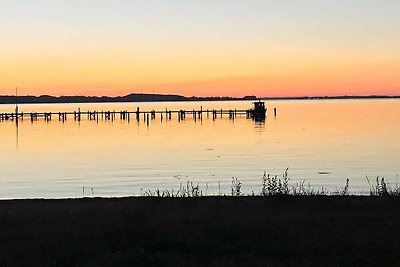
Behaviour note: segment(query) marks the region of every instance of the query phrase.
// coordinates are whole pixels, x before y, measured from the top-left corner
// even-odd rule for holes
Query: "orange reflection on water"
[[[80,196],[82,185],[95,187],[98,195],[111,196],[138,194],[140,188],[177,188],[181,182],[191,181],[209,183],[210,192],[217,190],[217,182],[221,181],[224,188],[228,191],[232,176],[238,177],[244,183],[244,191],[258,191],[262,172],[280,173],[289,166],[293,183],[306,179],[316,186],[340,187],[348,176],[354,189],[364,190],[367,186],[364,175],[394,177],[398,173],[400,145],[399,138],[400,100],[311,100],[307,101],[268,101],[267,120],[263,123],[256,123],[242,115],[231,121],[226,115],[213,121],[212,117],[194,120],[190,114],[182,122],[174,115],[170,121],[158,116],[147,126],[142,117],[138,123],[132,115],[129,122],[118,118],[114,121],[90,121],[85,118],[79,122],[70,117],[62,123],[55,116],[49,123],[42,120],[32,122],[28,119],[19,122],[18,136],[14,122],[6,121],[0,122],[2,156],[3,162],[0,168],[2,174],[0,192],[4,197],[67,197]],[[227,102],[124,103],[101,104],[21,105],[20,111],[51,111],[96,110],[126,110],[135,111],[137,106],[142,110],[188,109],[247,109],[252,105],[248,100]],[[11,106],[1,106],[0,112],[13,110]],[[277,118],[273,116],[273,107],[277,108]],[[329,175],[321,176],[320,171],[329,172]]]

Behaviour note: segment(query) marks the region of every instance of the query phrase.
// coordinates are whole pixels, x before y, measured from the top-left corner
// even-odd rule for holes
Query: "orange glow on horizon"
[[[1,76],[0,83],[0,95],[13,95],[15,86],[19,86],[21,95],[55,95],[118,96],[133,93],[148,93],[175,94],[187,96],[224,96],[241,97],[247,95],[255,95],[259,97],[321,96],[350,95],[400,95],[400,61],[390,53],[382,52],[378,55],[371,50],[333,52],[321,51],[311,52],[304,47],[273,49],[265,52],[256,46],[257,51],[226,51],[222,53],[222,48],[208,53],[201,51],[187,51],[180,53],[174,50],[165,55],[154,55],[151,49],[145,54],[135,54],[128,50],[114,51],[116,50],[72,51],[66,52],[56,51],[10,55],[4,57],[0,67]]]

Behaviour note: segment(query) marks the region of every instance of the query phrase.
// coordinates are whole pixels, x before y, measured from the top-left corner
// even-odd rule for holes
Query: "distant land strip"
[[[14,96],[8,95],[0,96],[0,104],[31,103],[92,103],[115,102],[162,102],[185,101],[221,101],[244,100],[304,100],[317,99],[315,100],[326,99],[381,99],[400,98],[400,96],[374,95],[364,96],[319,96],[285,97],[264,97],[258,98],[254,95],[241,97],[242,98],[234,97],[194,97],[196,96],[186,97],[181,95],[159,94],[148,94],[134,93],[124,96],[111,97],[105,96],[61,96],[57,97],[48,95],[34,96],[29,95],[25,96]]]

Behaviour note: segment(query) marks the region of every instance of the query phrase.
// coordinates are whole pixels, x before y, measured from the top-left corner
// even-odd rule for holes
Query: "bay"
[[[162,121],[159,115],[147,126],[141,117],[139,122],[132,118],[128,121],[117,118],[113,121],[103,120],[95,121],[84,118],[79,122],[70,117],[63,123],[53,116],[52,121],[46,122],[42,119],[32,122],[28,119],[20,120],[17,128],[14,120],[0,121],[0,198],[58,198],[81,197],[85,186],[85,196],[96,196],[110,197],[140,195],[148,189],[172,189],[176,191],[188,182],[198,183],[204,194],[230,193],[232,177],[238,178],[243,184],[242,189],[244,193],[259,193],[261,189],[261,179],[264,172],[280,176],[289,167],[290,184],[295,185],[302,182],[316,189],[340,190],[349,177],[351,193],[368,193],[369,186],[365,176],[369,177],[372,184],[377,176],[384,177],[390,186],[396,187],[400,165],[400,101],[396,99],[366,99],[362,100],[279,100],[267,101],[267,117],[265,122],[256,122],[243,116],[237,116],[233,121],[226,115],[213,119],[204,115],[202,120],[195,120],[188,113],[185,120],[179,121],[175,114],[169,121],[164,117]],[[226,109],[249,109],[252,101],[212,101],[206,102],[93,103],[89,104],[19,104],[19,112],[47,112],[101,110],[119,111],[124,110],[135,111],[138,106],[141,111],[161,110]],[[14,112],[14,105],[0,105],[0,112]],[[277,116],[273,117],[273,108],[277,108]]]

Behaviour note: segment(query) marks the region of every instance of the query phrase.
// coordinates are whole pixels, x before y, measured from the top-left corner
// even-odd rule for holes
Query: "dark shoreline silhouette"
[[[400,239],[398,228],[400,221],[400,199],[395,197],[319,196],[253,197],[162,198],[146,197],[112,198],[108,199],[94,198],[55,200],[0,200],[0,221],[1,233],[0,266],[6,266],[379,266],[398,266],[400,254],[398,246]]]
[[[245,96],[240,98],[236,97],[198,97],[194,96],[188,97],[180,95],[166,94],[148,94],[135,93],[124,96],[111,97],[107,96],[59,96],[59,97],[47,95],[35,96],[30,95],[24,96],[18,96],[6,95],[0,96],[0,104],[31,103],[91,103],[124,102],[163,102],[186,101],[223,101],[246,100],[255,100],[259,99],[264,100],[308,100],[339,99],[389,99],[400,98],[400,96],[374,95],[362,96],[318,96],[286,97],[262,97],[258,98],[253,95]]]
[[[0,104],[13,104],[17,102],[20,103],[95,103],[118,102],[162,102],[185,101],[215,101],[238,100],[255,100],[258,98],[255,96],[246,96],[242,98],[224,97],[187,97],[179,95],[161,94],[147,94],[136,93],[123,96],[112,97],[106,96],[61,96],[57,97],[48,95],[34,96],[29,95],[27,96],[0,96]]]

